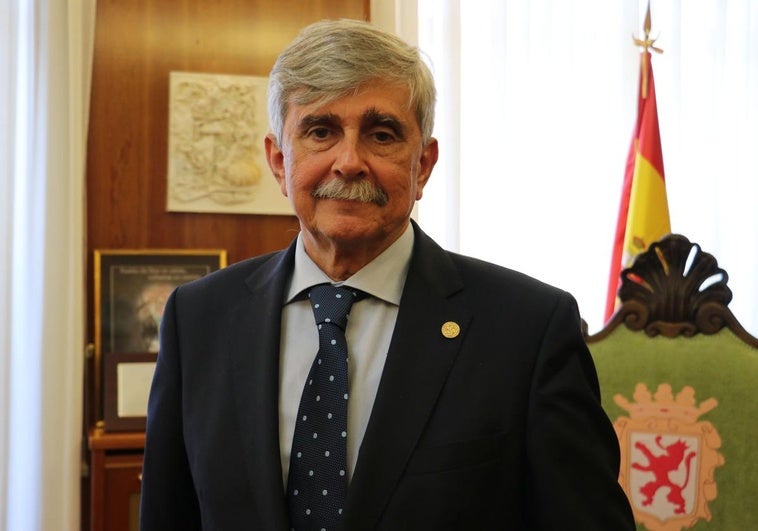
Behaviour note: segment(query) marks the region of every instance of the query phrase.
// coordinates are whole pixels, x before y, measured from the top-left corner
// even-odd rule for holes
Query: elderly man
[[[302,230],[284,251],[247,260],[178,288],[168,300],[162,320],[160,352],[149,404],[141,512],[141,530],[445,530],[633,530],[630,506],[618,484],[619,448],[611,424],[601,409],[595,369],[581,336],[577,306],[570,295],[519,273],[441,249],[409,218],[438,158],[438,145],[432,134],[435,93],[432,77],[416,49],[365,22],[322,21],[306,28],[280,55],[270,75],[269,110],[272,131],[265,140],[266,157],[283,194],[289,198]]]

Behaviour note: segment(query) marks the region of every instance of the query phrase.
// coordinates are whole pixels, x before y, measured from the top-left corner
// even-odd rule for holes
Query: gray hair
[[[319,101],[326,103],[347,95],[368,81],[378,79],[385,82],[402,84],[410,89],[409,107],[415,111],[424,145],[430,140],[432,134],[436,93],[433,78],[418,49],[409,45],[397,37],[366,22],[355,20],[323,20],[306,27],[280,54],[270,74],[268,89],[268,111],[271,130],[276,138],[277,144],[281,146],[283,126],[290,104],[304,105]]]

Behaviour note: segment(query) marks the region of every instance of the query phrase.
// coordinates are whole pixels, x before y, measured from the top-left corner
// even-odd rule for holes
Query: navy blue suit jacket
[[[634,529],[631,509],[617,482],[619,454],[616,436],[600,404],[596,373],[581,334],[577,307],[571,295],[508,269],[444,251],[414,225],[415,245],[394,331],[374,406],[351,480],[344,518],[344,530],[580,530],[617,531]],[[149,401],[141,509],[141,531],[288,530],[278,437],[278,383],[280,323],[285,284],[295,258],[293,245],[283,251],[243,261],[177,289],[168,300],[162,321],[161,348]],[[440,329],[448,320],[460,324],[459,336],[447,339]]]

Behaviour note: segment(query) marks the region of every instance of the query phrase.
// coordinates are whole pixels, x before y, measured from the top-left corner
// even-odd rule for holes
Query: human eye
[[[325,140],[329,138],[331,134],[331,130],[327,127],[323,126],[317,126],[309,129],[306,134],[307,137],[316,140]]]
[[[299,125],[299,134],[302,139],[314,143],[321,143],[332,140],[338,134],[340,127],[339,120],[335,116],[328,114],[322,115],[308,115],[302,118]]]
[[[405,139],[405,129],[401,121],[396,117],[392,115],[376,109],[371,109],[364,114],[362,127],[365,133],[370,140],[377,145],[382,146],[389,146]]]
[[[397,136],[393,131],[380,129],[372,132],[372,136],[374,140],[378,143],[383,144],[387,144],[397,141]]]

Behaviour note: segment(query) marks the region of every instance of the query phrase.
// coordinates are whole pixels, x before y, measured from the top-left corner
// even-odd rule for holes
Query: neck
[[[369,242],[365,241],[353,242],[318,241],[304,231],[303,242],[305,251],[314,263],[333,281],[342,281],[346,280],[376,258],[396,241],[403,233],[398,234],[398,236],[391,240],[386,239],[379,242]]]
[[[308,255],[321,270],[334,281],[344,281],[361,269],[385,250],[387,246],[377,249],[367,246],[360,246],[356,248],[346,248],[343,246],[330,246],[326,248],[323,247],[309,246],[307,240],[304,243],[305,250]]]

